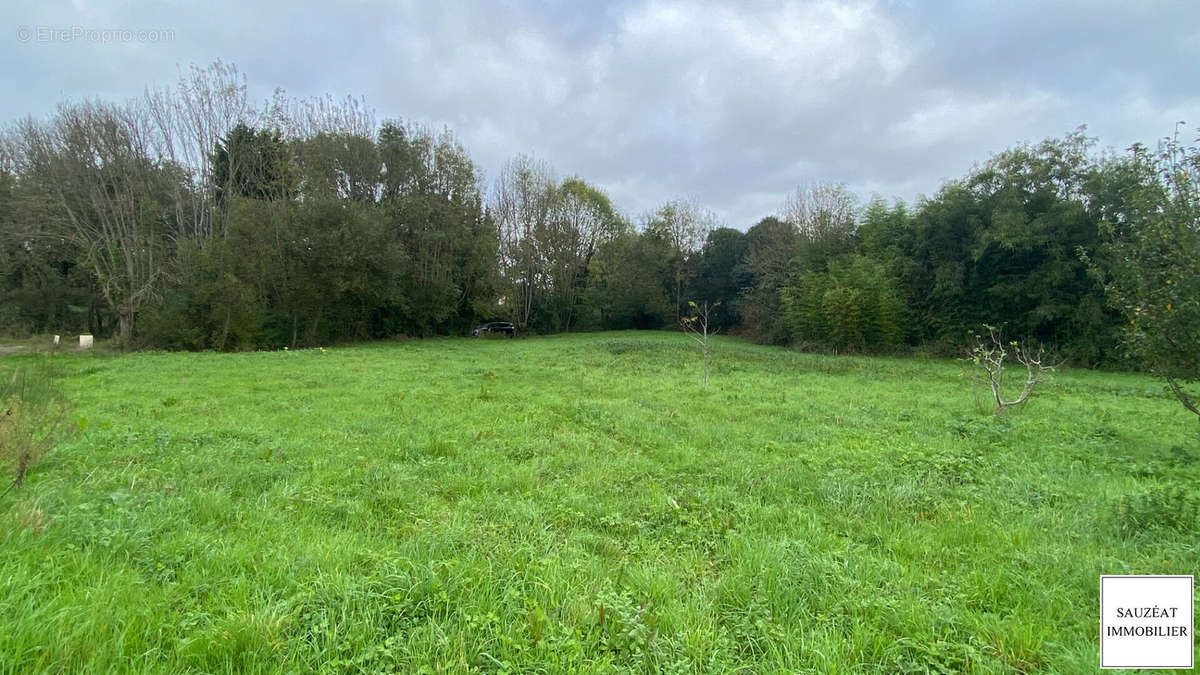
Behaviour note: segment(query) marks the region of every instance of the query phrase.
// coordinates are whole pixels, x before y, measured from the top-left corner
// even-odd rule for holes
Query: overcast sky
[[[741,230],[778,210],[788,193],[804,182],[842,182],[864,197],[874,193],[912,201],[1009,146],[1069,132],[1084,123],[1103,145],[1121,149],[1169,134],[1180,119],[1200,127],[1200,2],[903,2],[558,2],[343,2],[308,8],[299,2],[56,2],[52,0],[4,0],[0,15],[9,37],[0,40],[5,79],[0,88],[0,120],[46,115],[62,99],[93,97],[120,99],[175,80],[180,66],[234,63],[248,78],[252,98],[264,101],[277,86],[294,95],[363,95],[380,120],[395,118],[452,128],[487,176],[495,176],[508,158],[523,152],[549,162],[560,176],[575,174],[609,191],[617,207],[634,216],[675,197],[693,197]],[[150,31],[144,39],[104,44],[91,35],[47,41],[46,29],[76,29]]]

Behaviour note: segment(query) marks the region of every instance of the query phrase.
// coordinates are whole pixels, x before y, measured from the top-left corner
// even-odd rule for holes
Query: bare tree
[[[809,252],[822,259],[852,250],[857,224],[858,205],[856,198],[843,185],[819,184],[798,187],[781,208],[781,219],[795,227],[799,238],[801,253]]]
[[[47,224],[45,234],[62,237],[79,246],[105,300],[117,316],[119,338],[127,343],[132,339],[135,317],[140,306],[150,299],[165,268],[164,234],[169,218],[165,212],[171,183],[179,178],[170,166],[154,161],[148,150],[149,125],[144,110],[134,105],[119,106],[95,102],[61,105],[55,117],[44,125],[27,119],[19,128],[21,154],[31,175],[54,203],[56,214]]]
[[[185,234],[207,237],[223,233],[230,202],[216,200],[216,193],[231,194],[231,185],[218,185],[213,163],[215,152],[237,124],[243,123],[251,128],[264,127],[276,131],[288,143],[317,138],[360,139],[373,143],[377,132],[374,113],[362,99],[347,98],[340,101],[330,97],[293,99],[278,89],[259,111],[250,106],[247,94],[246,79],[235,66],[218,61],[206,67],[191,66],[186,72],[181,71],[175,85],[146,90],[141,102],[148,124],[148,151],[158,160],[175,164],[188,172],[189,181],[181,181],[173,187],[173,205],[177,212],[175,219]],[[230,151],[224,180],[229,183],[244,172],[240,162],[255,161],[255,157]],[[357,197],[374,197],[373,185],[346,187]]]
[[[0,175],[16,175],[23,164],[22,145],[20,131],[20,126],[7,126],[0,131]]]
[[[143,99],[146,113],[150,122],[152,151],[162,160],[171,162],[185,169],[191,180],[178,182],[173,188],[175,218],[186,234],[195,234],[204,238],[224,232],[223,218],[215,218],[213,157],[215,149],[238,122],[254,123],[255,113],[248,104],[245,78],[235,66],[225,64],[218,60],[204,69],[193,65],[186,73],[181,71],[175,86],[146,90]],[[238,167],[226,173],[231,177],[238,173]]]
[[[677,320],[682,320],[681,306],[683,289],[688,275],[688,265],[702,249],[709,233],[720,225],[719,219],[714,213],[703,207],[694,199],[670,201],[663,205],[655,212],[646,216],[646,229],[656,232],[670,243],[673,253],[672,267],[674,284],[672,301],[676,308]]]
[[[343,134],[374,139],[377,129],[375,111],[366,104],[365,99],[349,97],[338,101],[329,94],[323,97],[289,98],[283,89],[277,88],[272,97],[265,105],[258,118],[262,126],[280,131],[285,139],[291,141],[313,137],[322,134]]]
[[[720,303],[710,304],[708,300],[699,305],[693,301],[689,301],[688,306],[692,313],[688,316],[680,318],[680,322],[684,329],[689,333],[692,340],[700,347],[702,356],[702,388],[707,391],[708,373],[709,375],[708,360],[710,348],[709,337],[718,334],[719,329],[710,331],[710,314]]]
[[[702,206],[695,199],[676,199],[666,203],[652,216],[672,244],[679,250],[686,254],[693,254],[701,250],[710,231],[718,227],[719,219],[715,214]]]
[[[988,332],[988,338],[975,335],[975,344],[971,349],[966,359],[985,375],[976,379],[985,383],[990,389],[997,407],[996,415],[1003,414],[1008,408],[1025,403],[1032,394],[1036,386],[1058,366],[1047,364],[1048,357],[1043,347],[1039,346],[1036,350],[1015,341],[1004,342],[999,328],[992,326],[985,326]],[[1026,370],[1025,379],[1020,392],[1015,399],[1005,400],[1003,392],[1003,384],[1005,368],[1005,360],[1010,354]]]
[[[512,159],[502,170],[495,183],[490,209],[499,231],[502,276],[506,286],[506,300],[511,304],[510,311],[516,324],[522,328],[527,328],[532,318],[539,291],[545,280],[545,252],[539,239],[545,234],[555,195],[555,181],[547,164],[523,155]]]

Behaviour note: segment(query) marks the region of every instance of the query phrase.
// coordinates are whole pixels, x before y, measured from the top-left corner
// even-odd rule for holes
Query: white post
[[[93,345],[93,336],[90,334],[81,334],[79,337],[79,349],[91,349]]]
[[[60,335],[55,334],[54,336],[53,334],[53,345],[57,347],[60,343]]]

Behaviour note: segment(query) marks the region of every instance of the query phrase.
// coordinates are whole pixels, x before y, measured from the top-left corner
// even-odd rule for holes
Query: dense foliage
[[[1156,153],[1137,146],[1116,181],[1124,208],[1113,208],[1102,225],[1105,237],[1102,258],[1093,268],[1107,283],[1106,288],[1114,304],[1130,318],[1126,328],[1130,349],[1149,370],[1165,378],[1172,391],[1186,409],[1200,417],[1200,398],[1189,386],[1200,380],[1200,148],[1183,146],[1176,137],[1164,140]]]
[[[558,178],[546,163],[519,155],[487,186],[467,152],[449,131],[435,132],[403,121],[379,124],[356,102],[271,100],[264,110],[253,110],[235,68],[219,64],[190,72],[177,85],[122,104],[68,102],[47,120],[21,122],[5,136],[0,165],[0,315],[7,333],[90,331],[134,346],[228,350],[291,347],[402,335],[466,334],[476,321],[504,318],[525,332],[677,327],[690,300],[714,304],[713,327],[764,342],[849,352],[889,352],[919,348],[934,353],[958,353],[981,324],[1004,325],[1006,335],[1053,345],[1075,364],[1146,366],[1183,385],[1196,377],[1196,178],[1196,150],[1174,140],[1156,155],[1138,147],[1127,155],[1100,154],[1081,130],[1058,139],[1011,148],[912,206],[876,198],[864,205],[843,187],[819,183],[796,191],[778,212],[744,231],[726,226],[696,201],[672,200],[636,219],[622,214],[603,191],[578,177]]]

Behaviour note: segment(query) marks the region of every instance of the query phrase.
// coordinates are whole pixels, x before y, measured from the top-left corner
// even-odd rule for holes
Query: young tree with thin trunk
[[[710,346],[709,338],[719,332],[719,328],[714,330],[711,325],[712,313],[720,303],[712,303],[708,301],[698,304],[693,301],[689,301],[688,306],[691,311],[691,315],[680,318],[680,322],[684,329],[689,333],[692,340],[700,347],[702,358],[702,389],[707,390],[709,370],[708,366]]]

